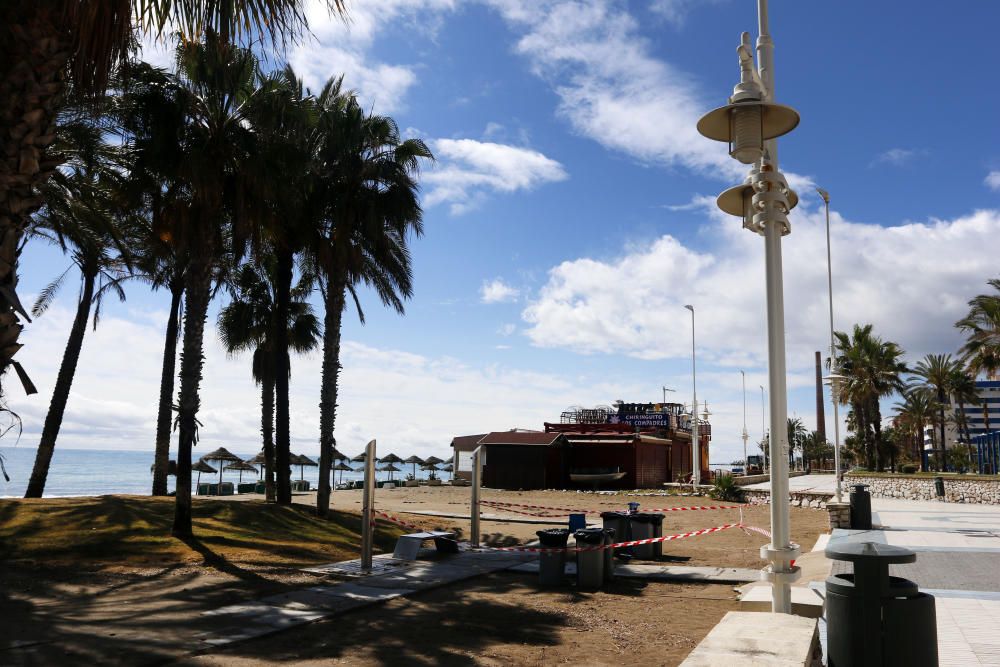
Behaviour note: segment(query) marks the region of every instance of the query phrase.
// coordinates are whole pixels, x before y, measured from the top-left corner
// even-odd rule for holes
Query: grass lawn
[[[311,507],[301,505],[281,506],[259,502],[193,499],[193,539],[183,541],[171,536],[174,499],[137,496],[102,496],[96,497],[25,500],[0,500],[0,561],[25,566],[99,568],[110,567],[155,567],[170,563],[208,563],[213,560],[248,565],[290,567],[347,560],[359,556],[361,519],[358,514],[332,511],[329,519],[318,518]],[[400,530],[379,522],[374,539],[377,552],[392,549]]]

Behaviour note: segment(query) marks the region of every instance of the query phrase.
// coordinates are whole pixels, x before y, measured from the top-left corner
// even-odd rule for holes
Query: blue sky
[[[739,76],[735,53],[741,30],[756,31],[755,3],[745,0],[653,0],[642,2],[543,0],[353,0],[349,25],[314,8],[312,38],[286,55],[314,87],[340,72],[370,108],[393,116],[408,135],[426,139],[439,159],[421,175],[426,235],[413,243],[417,293],[402,318],[365,299],[368,324],[362,328],[350,312],[344,322],[344,369],[337,435],[341,449],[353,453],[374,436],[383,451],[443,455],[451,436],[517,427],[538,428],[568,406],[660,399],[662,385],[677,389],[678,400],[690,401],[690,318],[682,304],[695,303],[698,313],[699,394],[714,412],[713,462],[727,462],[741,453],[742,400],[739,369],[747,370],[750,436],[760,439],[760,384],[766,384],[762,240],[715,210],[714,195],[741,180],[744,171],[719,145],[698,136],[693,125],[702,113],[725,102]],[[1000,5],[961,1],[933,11],[929,2],[801,3],[772,1],[778,100],[798,108],[802,124],[780,142],[781,167],[802,198],[784,242],[790,412],[814,428],[813,352],[828,345],[824,231],[817,184],[832,192],[835,306],[838,329],[869,321],[916,359],[928,352],[953,352],[961,340],[951,325],[996,272],[1000,214],[1000,133],[995,117],[1000,101],[988,60]],[[109,305],[99,330],[88,334],[59,447],[151,448],[167,296],[134,286],[126,303]],[[255,451],[259,417],[247,359],[227,359],[213,338],[208,346],[201,446]],[[21,359],[42,391],[32,399],[13,395],[10,403],[25,418],[24,446],[36,443],[72,315],[74,289],[68,287],[53,310],[26,329]],[[292,385],[294,449],[316,453],[319,355],[296,360]],[[35,244],[25,252],[22,292],[34,293],[69,264],[52,249]],[[150,45],[147,56],[165,63],[163,48]]]

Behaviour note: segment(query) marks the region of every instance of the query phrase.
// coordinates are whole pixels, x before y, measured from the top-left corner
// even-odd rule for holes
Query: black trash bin
[[[574,535],[578,549],[577,556],[577,587],[582,590],[598,590],[602,585],[604,578],[604,549],[600,548],[604,545],[605,535],[604,528],[584,528],[576,531]]]
[[[631,532],[630,540],[640,540],[655,537],[654,532],[657,521],[662,528],[663,514],[641,513],[634,513],[629,515],[630,528]],[[656,544],[651,544],[637,545],[632,547],[633,553],[637,559],[650,560],[656,556]]]
[[[665,518],[665,514],[655,513],[647,513],[647,516],[651,517],[653,538],[663,537],[663,523]],[[651,545],[653,548],[653,558],[658,558],[662,556],[663,552],[663,542],[656,542]]]
[[[828,559],[853,561],[854,573],[834,575],[826,579],[826,608],[829,667],[866,666],[932,667],[938,664],[934,597],[919,592],[915,583],[904,578],[889,576],[889,565],[914,562],[917,554],[904,548],[870,542],[854,543],[837,542],[826,549]]]
[[[850,493],[850,511],[851,529],[868,530],[872,529],[871,504],[871,497],[869,492],[867,491],[868,485],[864,484],[851,485],[853,490]]]
[[[630,528],[629,515],[627,512],[610,511],[601,513],[602,522],[605,529],[613,529],[618,542],[632,540]],[[631,558],[632,552],[632,547],[621,547],[613,550],[615,555],[623,556],[627,558]]]
[[[614,577],[614,550],[611,548],[605,548],[602,552],[604,558],[603,567],[603,578],[605,582],[611,581]],[[613,528],[603,527],[604,537],[604,545],[607,547],[616,542],[616,530]]]
[[[562,551],[540,554],[539,569],[539,583],[544,586],[558,586],[564,584],[564,577],[566,557],[566,548],[570,530],[561,528],[536,531],[542,548],[558,548]]]
[[[944,479],[940,475],[935,478],[935,485],[936,495],[939,497],[945,497],[945,492]]]

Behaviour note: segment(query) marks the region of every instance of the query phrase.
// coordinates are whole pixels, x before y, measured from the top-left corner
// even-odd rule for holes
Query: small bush
[[[719,500],[731,502],[742,502],[743,498],[743,489],[735,483],[734,477],[730,474],[726,473],[715,477],[713,487],[709,493],[710,497]]]
[[[919,466],[915,464],[903,464],[901,467],[901,472],[904,474],[913,474],[919,471]]]

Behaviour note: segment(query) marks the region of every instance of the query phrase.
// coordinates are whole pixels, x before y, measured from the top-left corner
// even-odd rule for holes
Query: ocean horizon
[[[151,495],[153,452],[148,450],[106,450],[61,448],[57,446],[54,452],[43,497],[71,497],[116,494]],[[0,477],[0,498],[23,498],[34,463],[37,447],[19,446],[0,446],[0,451],[9,481]],[[292,466],[292,479],[306,479],[314,490],[318,484],[318,467],[307,467]],[[364,479],[360,471],[334,472],[334,482]],[[222,480],[236,484],[241,479],[238,471],[223,471]],[[394,479],[403,479],[412,470],[410,465],[401,465],[402,472],[394,473]],[[216,482],[220,478],[218,474],[201,473],[201,482]],[[245,460],[254,457],[258,452],[232,451]],[[177,483],[173,476],[168,476],[168,492],[174,492]],[[244,472],[241,477],[244,482],[259,478],[254,473]],[[192,472],[192,494],[196,491],[199,474]],[[379,471],[376,476],[380,481],[388,478],[388,473]],[[196,447],[193,462],[209,450],[198,452]],[[422,479],[427,474],[417,468],[417,476]],[[176,450],[171,450],[170,459],[176,459]],[[444,479],[449,479],[448,473],[441,473]],[[218,469],[217,462],[212,461],[211,465]],[[319,457],[308,455],[314,461]]]

